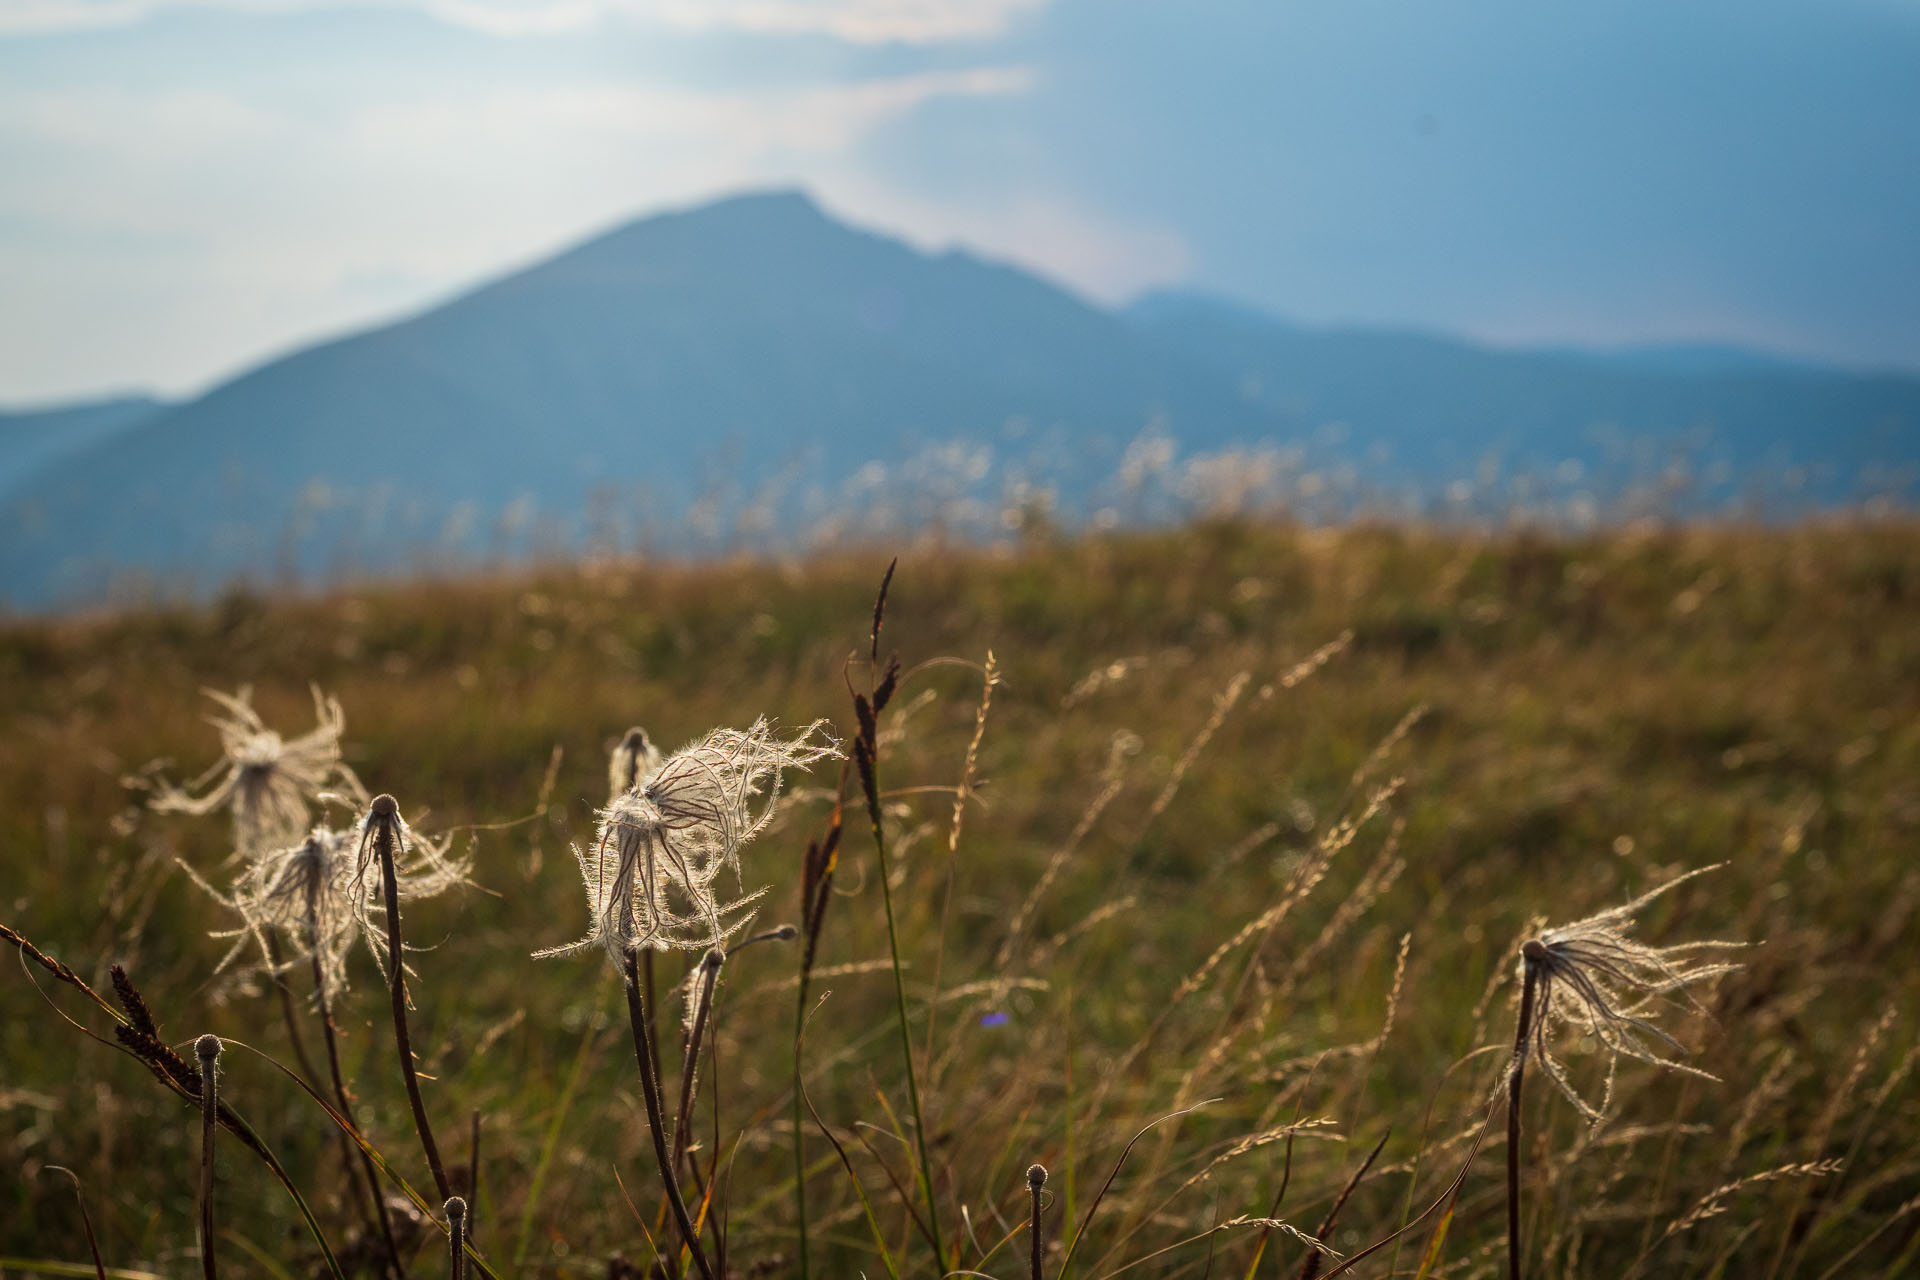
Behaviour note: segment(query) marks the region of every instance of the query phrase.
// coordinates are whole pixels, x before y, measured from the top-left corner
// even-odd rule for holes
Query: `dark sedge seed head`
[[[447,1199],[444,1204],[443,1209],[446,1220],[457,1230],[464,1221],[467,1213],[467,1205],[465,1199],[459,1196],[454,1196]]]
[[[779,925],[772,933],[773,938],[782,941],[790,941],[798,936],[798,929],[791,923]]]
[[[371,816],[385,819],[397,816],[397,803],[391,795],[382,793],[372,800],[369,811]]]
[[[1036,1163],[1030,1166],[1027,1172],[1027,1181],[1030,1188],[1037,1190],[1044,1186],[1049,1176],[1044,1166]]]
[[[644,752],[651,743],[644,729],[636,726],[628,730],[623,741],[623,748],[629,751]]]
[[[204,1034],[195,1041],[195,1052],[203,1067],[209,1067],[217,1061],[222,1051],[223,1045],[219,1038],[212,1034]]]
[[[716,946],[708,948],[702,962],[702,967],[711,971],[718,971],[724,963],[726,958],[725,951]]]
[[[1522,949],[1523,958],[1530,964],[1538,965],[1545,961],[1549,955],[1546,945],[1538,939],[1526,941]]]

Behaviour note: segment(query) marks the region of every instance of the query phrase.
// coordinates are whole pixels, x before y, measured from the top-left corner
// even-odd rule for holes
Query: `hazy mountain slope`
[[[1305,331],[1248,309],[1189,294],[1154,294],[1120,313],[1100,309],[1029,274],[958,253],[930,255],[832,221],[802,195],[751,195],[631,223],[407,320],[309,348],[260,367],[188,403],[127,413],[110,432],[98,405],[32,437],[60,447],[0,494],[0,599],[31,607],[94,598],[125,577],[204,590],[237,575],[304,578],[334,570],[378,572],[593,541],[685,551],[719,549],[737,534],[784,547],[833,519],[936,520],[969,499],[979,528],[1022,480],[1056,489],[1069,509],[1107,502],[1125,446],[1147,430],[1171,436],[1187,455],[1237,444],[1299,445],[1298,465],[1345,475],[1326,511],[1348,510],[1377,496],[1418,507],[1497,458],[1507,474],[1544,475],[1606,496],[1686,460],[1699,483],[1674,501],[1704,506],[1739,495],[1751,476],[1805,475],[1796,500],[1839,501],[1881,488],[1920,465],[1920,379],[1814,370],[1736,350],[1514,354],[1421,334]],[[1145,518],[1196,500],[1177,466],[1118,505]],[[1292,480],[1275,467],[1261,492],[1284,497]]]
[[[135,395],[32,411],[0,412],[0,501],[10,496],[21,483],[64,457],[129,429],[160,411],[164,406],[154,398]]]
[[[1548,469],[1567,459],[1615,472],[1661,466],[1680,456],[1697,472],[1720,463],[1725,497],[1757,471],[1776,476],[1793,467],[1807,468],[1808,494],[1819,501],[1846,501],[1883,484],[1886,470],[1920,463],[1920,378],[1807,368],[1760,356],[1649,349],[1621,356],[1500,351],[1419,333],[1304,330],[1239,305],[1190,293],[1164,292],[1141,298],[1126,313],[1144,330],[1237,383],[1300,432],[1338,421],[1357,458],[1377,444],[1376,466],[1397,477],[1440,477],[1489,455],[1512,469]]]
[[[631,224],[416,318],[282,358],[164,414],[107,450],[93,449],[42,476],[31,512],[10,511],[0,579],[16,601],[94,587],[108,564],[221,576],[237,569],[312,568],[313,530],[335,526],[334,554],[384,566],[417,545],[472,551],[486,543],[486,530],[459,526],[457,502],[486,521],[516,497],[562,519],[577,515],[595,490],[646,491],[643,513],[658,544],[674,545],[676,523],[697,498],[720,487],[751,490],[782,465],[817,487],[831,485],[871,458],[899,460],[932,441],[999,437],[1010,418],[1102,441],[1110,455],[1157,413],[1214,433],[1258,434],[1269,416],[1123,321],[1028,275],[953,252],[936,258],[835,223],[798,194],[750,196]]]

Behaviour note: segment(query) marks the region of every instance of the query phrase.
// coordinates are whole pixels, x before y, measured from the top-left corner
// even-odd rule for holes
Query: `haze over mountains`
[[[1525,496],[1599,501],[1686,458],[1690,485],[1672,500],[1704,506],[1785,477],[1809,503],[1909,492],[1920,457],[1920,378],[1808,368],[1736,350],[1670,347],[1608,354],[1497,352],[1423,334],[1306,331],[1231,304],[1187,294],[1154,294],[1119,312],[1101,309],[1029,274],[958,252],[931,255],[831,220],[803,195],[774,192],[639,220],[413,318],[284,356],[180,405],[133,400],[0,419],[0,596],[22,608],[90,600],[129,580],[203,590],[236,576],[313,578],[595,545],[691,552],[732,546],[791,547],[825,532],[894,529],[928,521],[983,528],[1044,489],[1069,517],[1104,511],[1125,519],[1255,497],[1336,515],[1369,508],[1411,511],[1531,477]]]

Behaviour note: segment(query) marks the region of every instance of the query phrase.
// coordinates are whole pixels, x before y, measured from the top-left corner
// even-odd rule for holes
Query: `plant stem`
[[[456,1196],[448,1199],[443,1207],[449,1230],[450,1266],[451,1280],[466,1280],[468,1273],[466,1254],[466,1225],[468,1206],[464,1199]]]
[[[711,1015],[717,975],[725,959],[725,953],[716,947],[709,949],[700,966],[698,992],[686,1049],[679,1102],[674,1129],[672,1160],[676,1178],[690,1146],[694,1104],[701,1055],[706,1027]]]
[[[801,1062],[799,1052],[800,1039],[805,1022],[807,995],[804,970],[798,990],[795,1024],[794,1051],[792,1062],[792,1087],[791,1110],[795,1167],[795,1201],[798,1229],[799,1280],[810,1280],[810,1270],[806,1189],[806,1164],[803,1137]]]
[[[936,1256],[936,1274],[944,1274],[947,1267],[928,1155],[928,1137],[918,1090],[894,911],[891,903],[890,872],[874,773],[875,766],[870,755],[861,773],[876,847],[896,998],[896,1010],[911,1109],[915,1119],[915,1136],[922,1190],[928,1209],[928,1223]]]
[[[451,1185],[444,1169],[419,1090],[406,1013],[407,1004],[403,944],[395,862],[399,820],[396,806],[389,795],[375,799],[368,819],[376,825],[374,844],[382,869],[386,917],[391,1001],[398,1057],[415,1124],[436,1189],[443,1201],[452,1195]]]
[[[705,1280],[714,1280],[714,1275],[681,1195],[664,1134],[664,1122],[653,1048],[646,1033],[647,1011],[643,1000],[637,963],[631,952],[627,954],[625,964],[626,993],[637,1061],[642,1078],[642,1093],[648,1116],[650,1133],[664,1188],[675,1223],[696,1266]]]
[[[214,1241],[213,1197],[215,1137],[219,1112],[217,1077],[221,1044],[218,1038],[209,1034],[201,1036],[196,1043],[201,1085],[202,1145],[199,1190],[199,1220],[202,1269],[205,1280],[218,1280]]]
[[[1515,1043],[1508,1080],[1507,1147],[1507,1215],[1510,1280],[1521,1280],[1520,1229],[1520,1187],[1521,1097],[1524,1069],[1530,1041],[1537,976],[1536,964],[1529,958],[1525,963],[1522,995],[1517,1023]]]
[[[335,1102],[343,1119],[358,1131],[359,1127],[354,1115],[340,1064],[335,1027],[331,1015],[330,1000],[326,992],[324,972],[319,956],[316,951],[311,957],[312,972]],[[365,1190],[372,1200],[371,1216],[377,1225],[386,1249],[389,1266],[397,1277],[404,1277],[404,1267],[381,1192],[379,1177],[370,1156],[363,1150],[359,1150],[360,1167],[365,1177]],[[349,1183],[359,1188],[351,1151],[357,1149],[344,1132],[337,1129]],[[363,1213],[367,1211],[363,1200],[361,1206]]]
[[[1042,1230],[1042,1192],[1048,1176],[1045,1167],[1035,1163],[1028,1171],[1027,1179],[1031,1195],[1030,1239],[1031,1251],[1031,1280],[1042,1280],[1044,1244]]]

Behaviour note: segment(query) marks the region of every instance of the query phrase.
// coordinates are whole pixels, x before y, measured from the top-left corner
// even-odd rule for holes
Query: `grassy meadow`
[[[917,548],[900,556],[878,648],[905,668],[874,735],[891,881],[885,885],[854,774],[810,980],[802,1068],[813,1109],[803,1128],[812,1276],[931,1276],[944,1269],[1011,1279],[1030,1275],[1028,1165],[1042,1164],[1047,1277],[1321,1275],[1412,1222],[1349,1276],[1507,1274],[1506,1112],[1495,1097],[1513,1051],[1523,941],[1717,862],[1641,911],[1635,936],[1652,944],[1738,939],[1737,969],[1647,1008],[1708,1080],[1607,1053],[1571,1024],[1549,1041],[1575,1088],[1608,1106],[1597,1126],[1531,1066],[1521,1096],[1521,1256],[1526,1276],[1899,1277],[1920,1266],[1920,525],[1633,528],[1587,537],[1222,524],[980,552]],[[216,973],[236,922],[179,865],[227,887],[228,820],[150,811],[154,779],[191,780],[220,756],[203,689],[250,689],[263,719],[290,737],[313,727],[312,683],[342,703],[347,758],[370,792],[391,792],[409,822],[472,853],[474,885],[404,907],[422,1095],[486,1264],[501,1277],[679,1274],[618,975],[602,951],[531,959],[587,934],[589,913],[569,843],[591,843],[614,745],[636,724],[668,751],[718,726],[830,720],[844,745],[859,731],[849,691],[870,691],[869,624],[887,552],[782,565],[597,565],[280,600],[235,593],[208,607],[0,624],[0,921],[105,994],[120,963],[180,1054],[206,1031],[226,1039],[221,1095],[272,1146],[313,1208],[343,1271],[379,1274],[326,1113],[271,1061],[296,1062],[278,995],[251,955]],[[117,1047],[108,1017],[11,947],[0,983],[0,1274],[92,1275],[82,1201],[109,1275],[196,1275],[200,1113]],[[798,1275],[792,1082],[801,940],[758,943],[726,961],[713,1009],[688,1187],[732,1276]],[[334,1014],[361,1127],[398,1174],[438,1208],[401,1085],[381,970],[356,946]],[[216,1257],[228,1276],[328,1275],[292,1201],[224,1134],[216,1157]],[[804,853],[830,827],[843,772],[832,760],[789,778],[775,823],[742,850],[744,885],[767,890],[753,928],[800,922]],[[668,1098],[681,1080],[679,980],[699,953],[660,956],[657,1018]],[[387,1183],[409,1274],[448,1274],[443,1237]],[[902,1055],[883,889],[890,889],[924,1133],[916,1126]],[[315,1055],[319,1024],[293,971],[294,1019]],[[924,1137],[932,1216],[915,1182]]]

